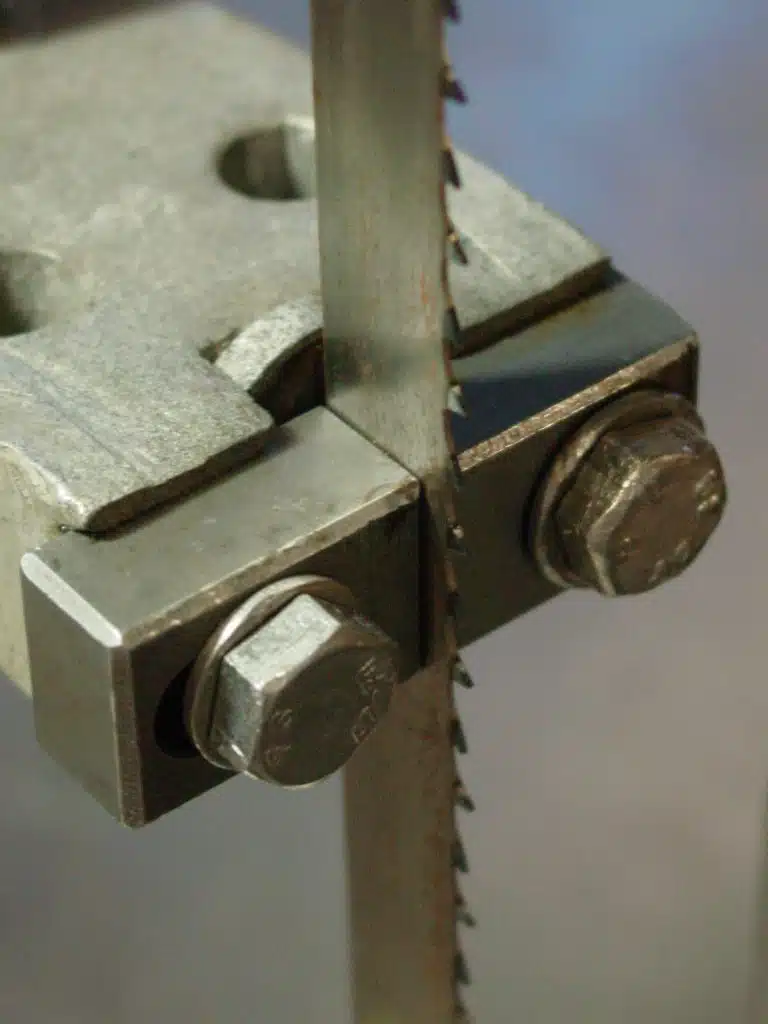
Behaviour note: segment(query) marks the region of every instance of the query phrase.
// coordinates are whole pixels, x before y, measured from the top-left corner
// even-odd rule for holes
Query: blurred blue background
[[[451,49],[473,102],[452,119],[456,141],[572,220],[611,250],[620,268],[665,298],[699,328],[705,343],[702,409],[728,469],[733,499],[725,525],[698,565],[659,594],[615,604],[581,594],[562,598],[480,644],[468,656],[479,686],[462,701],[473,752],[465,772],[480,809],[466,828],[473,872],[467,889],[481,926],[466,942],[475,982],[470,1000],[479,1024],[735,1024],[766,1024],[768,1006],[746,1008],[751,979],[768,971],[758,941],[765,849],[764,810],[768,759],[768,696],[763,657],[768,564],[762,518],[768,501],[765,312],[768,278],[768,4],[763,0],[612,0],[466,0],[465,23],[451,32]],[[294,797],[235,781],[138,835],[120,831],[35,749],[29,708],[9,686],[0,692],[0,1019],[11,1024],[164,1024],[255,1021],[259,1024],[346,1024],[347,1008],[340,808],[337,782]],[[238,9],[304,43],[307,36],[307,3],[299,0],[241,0]]]

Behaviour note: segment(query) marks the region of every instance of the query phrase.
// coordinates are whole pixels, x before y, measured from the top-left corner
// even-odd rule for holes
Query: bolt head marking
[[[213,735],[223,756],[236,745],[242,753],[235,768],[286,787],[306,786],[327,776],[342,766],[375,729],[386,712],[399,675],[398,646],[366,619],[311,596],[301,595],[224,658],[215,702]]]
[[[597,443],[560,502],[555,514],[559,534],[569,566],[584,582],[607,594],[630,594],[644,592],[680,574],[696,558],[720,520],[726,500],[725,480],[717,453],[696,423],[680,417],[667,417],[608,431]]]

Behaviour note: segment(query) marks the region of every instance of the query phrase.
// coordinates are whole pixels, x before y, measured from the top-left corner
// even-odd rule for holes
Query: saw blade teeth
[[[472,928],[476,927],[477,922],[475,917],[469,910],[461,894],[457,889],[455,905],[455,914],[457,921],[466,927]]]
[[[464,483],[463,476],[463,472],[459,458],[455,453],[452,453],[450,457],[450,466],[454,485],[457,489],[461,489]]]
[[[446,408],[443,413],[446,442],[450,463],[454,486],[457,490],[463,486],[463,472],[460,461],[460,457],[456,451],[452,428],[452,418],[450,409]]]
[[[459,807],[468,812],[473,812],[477,809],[475,803],[460,779],[458,777],[455,784],[455,802]]]
[[[448,231],[448,239],[454,259],[459,265],[466,266],[469,264],[469,258],[463,241],[455,226],[449,222]]]
[[[461,329],[457,312],[454,305],[451,303],[446,310],[444,324],[444,337],[452,355],[456,355],[460,351]]]
[[[454,1013],[454,1024],[473,1024],[472,1019],[467,1008],[461,1000],[457,1000],[455,1004]]]
[[[463,908],[457,908],[456,915],[457,922],[467,928],[473,928],[477,927],[477,920],[466,908],[462,907]]]
[[[454,151],[450,142],[446,140],[443,145],[443,173],[445,181],[455,188],[461,188],[462,183]]]
[[[467,669],[461,658],[457,658],[454,662],[452,670],[452,680],[455,686],[460,686],[465,689],[472,689],[475,685],[471,675]]]
[[[460,22],[462,17],[461,8],[458,0],[441,0],[444,16],[449,20],[456,23]]]
[[[471,686],[471,680],[459,655],[458,615],[460,611],[458,581],[454,556],[466,553],[465,536],[456,514],[457,494],[463,483],[462,467],[453,432],[455,415],[466,416],[462,390],[452,368],[452,360],[461,353],[462,334],[460,320],[451,294],[450,277],[450,262],[466,265],[470,262],[467,248],[449,213],[447,197],[448,185],[459,189],[462,183],[456,154],[447,133],[444,116],[443,122],[442,171],[443,184],[441,197],[446,239],[442,267],[445,307],[443,342],[447,390],[443,418],[444,435],[452,485],[444,488],[444,551],[446,607],[445,623],[452,699],[456,685]],[[469,1024],[470,1018],[459,992],[459,987],[470,983],[469,968],[457,941],[455,946],[454,979],[454,1016],[456,1024]],[[467,96],[463,86],[456,77],[446,51],[444,38],[440,94],[443,99],[466,104]],[[449,731],[454,757],[468,753],[468,744],[462,723],[453,700]],[[475,805],[456,769],[454,780],[454,816],[458,810],[474,811]],[[451,863],[455,872],[468,873],[469,865],[459,832],[455,829]],[[459,923],[473,925],[474,921],[465,904],[454,879],[456,897],[455,910],[456,927]],[[445,18],[458,22],[461,16],[458,0],[441,0]]]
[[[443,66],[441,78],[441,96],[445,99],[460,105],[465,105],[468,101],[468,96],[461,80],[456,77],[452,66],[448,61]]]
[[[471,984],[471,978],[467,963],[462,950],[457,950],[454,960],[454,975],[457,983],[461,985],[467,986]]]
[[[463,874],[469,874],[469,864],[464,847],[458,835],[454,840],[452,851],[452,862],[455,869]]]
[[[464,395],[463,390],[460,384],[452,384],[449,389],[448,406],[450,412],[465,418],[467,417],[467,410],[464,401]]]
[[[458,753],[464,755],[468,753],[468,746],[465,733],[459,717],[455,715],[452,720],[451,725],[451,741],[454,748]]]

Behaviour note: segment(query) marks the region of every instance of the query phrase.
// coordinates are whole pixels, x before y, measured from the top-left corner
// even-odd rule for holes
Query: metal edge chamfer
[[[215,749],[209,741],[220,667],[225,655],[277,614],[300,595],[307,595],[325,600],[350,612],[355,611],[355,600],[348,588],[328,578],[310,575],[304,575],[280,580],[266,586],[248,599],[218,627],[209,639],[194,664],[187,689],[186,704],[187,727],[194,743],[206,760],[218,767],[231,772],[233,767]]]
[[[639,390],[613,401],[587,420],[556,457],[534,499],[530,524],[530,549],[539,568],[545,578],[562,589],[591,587],[591,583],[577,574],[569,564],[556,521],[556,514],[561,502],[590,456],[603,438],[611,432],[639,424],[681,420],[705,434],[703,421],[690,401],[679,394],[653,390]],[[597,588],[606,594],[620,593],[606,584]]]

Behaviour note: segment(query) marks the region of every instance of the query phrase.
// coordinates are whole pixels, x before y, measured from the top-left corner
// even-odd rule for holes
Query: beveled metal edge
[[[566,398],[497,434],[463,451],[459,457],[462,472],[469,473],[475,468],[501,455],[552,425],[580,412],[585,412],[611,396],[638,386],[638,382],[652,377],[674,360],[698,352],[698,343],[694,334],[666,346]],[[692,376],[691,400],[695,400],[695,372]]]

